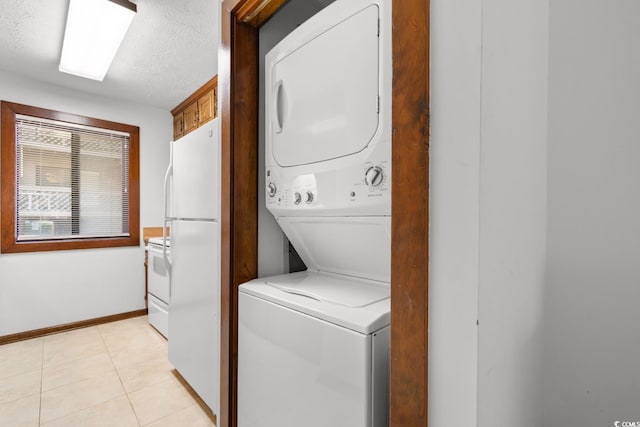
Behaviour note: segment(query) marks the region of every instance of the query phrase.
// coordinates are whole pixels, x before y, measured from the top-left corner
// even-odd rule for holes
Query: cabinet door
[[[185,135],[198,127],[198,102],[194,102],[194,103],[190,105],[185,109],[183,113],[184,117],[184,122],[183,135]]]
[[[176,114],[173,119],[173,139],[176,140],[183,136],[184,125],[183,118],[183,114],[181,111],[180,113]]]
[[[216,118],[218,117],[218,95],[217,84],[213,89],[213,117]]]
[[[211,120],[214,116],[214,108],[213,91],[208,91],[205,95],[198,99],[198,118],[199,126]]]

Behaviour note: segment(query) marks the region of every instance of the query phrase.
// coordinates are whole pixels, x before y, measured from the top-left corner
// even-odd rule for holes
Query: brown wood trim
[[[139,317],[147,314],[147,309],[142,309],[133,311],[106,316],[50,327],[3,336],[0,336],[0,345],[49,335],[76,329],[84,328],[126,319],[130,318]]]
[[[258,66],[257,54],[258,44],[258,33],[256,28],[238,21],[232,12],[239,2],[232,0],[225,0],[222,9],[222,44],[219,68],[220,74],[218,93],[221,98],[222,126],[222,159],[221,264],[221,402],[219,418],[220,426],[237,426],[237,313],[238,285],[257,277],[257,148],[258,98],[257,88]]]
[[[110,1],[135,12],[137,12],[137,5],[127,0],[108,0]]]
[[[218,418],[220,423],[219,427],[231,427],[233,392],[231,384],[236,382],[237,378],[232,376],[232,364],[234,359],[232,347],[232,325],[231,270],[232,247],[231,232],[233,221],[231,179],[233,174],[230,136],[231,118],[231,76],[230,51],[232,18],[231,11],[233,7],[229,5],[229,0],[224,0],[221,7],[221,44],[219,49],[218,66],[219,75],[218,90],[221,124],[221,227],[220,242],[221,271],[220,356],[220,404]]]
[[[1,126],[0,169],[1,173],[0,182],[2,211],[0,215],[0,252],[5,253],[16,253],[27,252],[135,246],[140,245],[139,212],[139,127],[120,123],[14,103],[3,101],[0,104]],[[15,157],[16,137],[15,130],[16,114],[19,114],[100,128],[130,133],[129,174],[129,191],[128,195],[129,213],[129,237],[85,238],[62,240],[30,241],[18,242],[15,235],[16,185],[15,176],[16,172]]]
[[[177,116],[175,115],[181,112],[187,107],[198,100],[201,97],[210,91],[217,87],[218,81],[218,76],[216,75],[199,88],[192,94],[173,109],[171,111],[172,116]]]
[[[429,194],[429,0],[404,0],[393,4],[393,78],[392,209],[391,312],[390,409],[390,426],[426,426],[428,422],[427,382],[428,370],[428,270]]]
[[[235,14],[238,21],[248,24],[256,28],[258,28],[268,20],[287,0],[249,0],[242,3]]]
[[[186,380],[182,376],[177,370],[174,369],[171,371],[174,376],[182,385],[196,402],[211,421],[217,426],[217,419],[216,415],[207,405]]]
[[[129,165],[129,193],[128,197],[129,209],[129,245],[132,246],[140,245],[140,136],[139,127],[134,126],[130,132]]]
[[[109,248],[135,246],[139,246],[139,238],[125,237],[119,237],[115,238],[92,238],[73,240],[67,240],[63,239],[59,240],[41,241],[17,242],[13,244],[2,244],[1,253],[20,253],[41,252],[67,250]]]
[[[63,112],[16,103],[6,101],[2,101],[3,111],[5,106],[9,112],[53,120],[105,129],[131,133],[139,132],[139,127],[131,125],[100,119]]]
[[[15,115],[9,105],[3,101],[0,104],[0,197],[0,252],[4,252],[4,246],[16,238],[12,235],[16,229],[15,222],[15,176],[16,172],[15,151]]]

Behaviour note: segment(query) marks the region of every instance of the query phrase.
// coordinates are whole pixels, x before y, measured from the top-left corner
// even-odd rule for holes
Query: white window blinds
[[[16,229],[17,241],[129,236],[128,178],[129,174],[129,133],[120,132],[16,114]]]

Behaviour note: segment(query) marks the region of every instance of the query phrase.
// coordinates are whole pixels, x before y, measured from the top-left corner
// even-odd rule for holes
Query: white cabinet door
[[[219,160],[219,120],[215,119],[173,143],[172,152],[173,159],[172,208],[171,216],[177,218],[218,219],[220,165]]]
[[[274,160],[281,166],[291,166],[316,162],[356,153],[366,148],[377,131],[379,118],[378,111],[379,79],[379,50],[378,23],[379,9],[377,5],[369,5],[358,12],[343,19],[300,46],[299,37],[294,33],[284,40],[267,55],[267,89],[266,93],[267,131],[271,141]],[[310,28],[307,22],[300,30],[305,31]],[[324,26],[316,18],[316,27]]]
[[[174,221],[172,225],[171,248],[172,267],[171,276],[171,304],[169,312],[169,335],[168,348],[169,360],[183,377],[214,412],[218,414],[219,400],[219,318],[220,296],[219,253],[219,227],[217,222],[189,221]]]

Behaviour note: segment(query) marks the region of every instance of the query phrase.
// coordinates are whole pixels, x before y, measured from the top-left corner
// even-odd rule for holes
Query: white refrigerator
[[[171,363],[215,414],[219,412],[219,361],[220,345],[219,341],[220,285],[219,235],[220,177],[220,140],[219,119],[215,119],[172,143],[170,161],[165,178],[165,226],[170,226],[171,238],[171,252],[164,257],[170,272],[170,294],[168,356]]]

